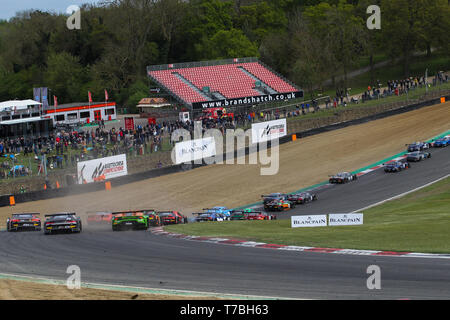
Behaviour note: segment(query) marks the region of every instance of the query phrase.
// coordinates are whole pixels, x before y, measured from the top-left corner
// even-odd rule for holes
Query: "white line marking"
[[[283,300],[303,300],[303,299],[284,297],[264,296],[226,293],[212,292],[196,291],[173,289],[167,289],[153,288],[130,286],[106,284],[83,282],[81,287],[96,289],[123,291],[128,291],[135,290],[143,293],[161,295],[161,294],[170,295],[204,296],[237,299],[235,298],[245,299],[268,300],[266,299]],[[25,279],[35,282],[45,282],[48,284],[61,285],[65,285],[65,280],[59,280],[33,276],[29,275],[20,275],[4,273],[0,273],[0,279],[4,278],[5,279],[15,280],[19,281]]]
[[[370,205],[366,207],[354,211],[351,213],[356,213],[382,204],[389,201],[397,199],[409,194],[427,187],[431,185],[447,178],[450,177],[450,174],[447,174],[447,175],[440,178],[424,185],[403,193],[387,199],[381,201]]]

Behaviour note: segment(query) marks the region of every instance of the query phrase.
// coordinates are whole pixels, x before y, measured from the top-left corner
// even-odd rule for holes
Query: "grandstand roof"
[[[0,105],[0,112],[1,112],[5,110],[14,110],[14,109],[18,110],[27,109],[29,105],[30,106],[41,105],[41,103],[33,100],[12,100],[10,101],[1,102]]]
[[[289,81],[282,76],[273,71],[255,58],[240,58],[227,60],[196,62],[151,66],[147,68],[149,77],[167,91],[176,99],[183,104],[193,107],[203,102],[220,101],[224,101],[230,99],[239,99],[239,102],[246,101],[242,98],[257,97],[287,93],[299,92],[303,95],[302,91],[294,84]]]

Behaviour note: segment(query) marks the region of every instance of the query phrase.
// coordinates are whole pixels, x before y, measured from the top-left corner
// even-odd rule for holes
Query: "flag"
[[[90,91],[88,91],[89,104],[90,103],[92,103],[93,102],[92,97],[92,95]]]
[[[58,104],[57,98],[58,97],[54,96],[54,107],[57,108]]]
[[[105,101],[108,101],[109,99],[108,93],[106,89],[105,90]]]

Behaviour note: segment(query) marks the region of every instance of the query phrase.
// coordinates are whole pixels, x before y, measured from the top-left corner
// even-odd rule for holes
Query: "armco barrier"
[[[434,99],[374,115],[362,118],[334,124],[322,127],[301,132],[294,133],[298,139],[318,134],[343,128],[354,125],[360,124],[415,110],[423,107],[441,103],[441,98]],[[104,182],[96,182],[82,185],[75,185],[63,188],[55,189],[51,189],[29,192],[21,194],[13,194],[16,204],[25,202],[34,201],[79,194],[96,191],[105,190],[105,186]],[[112,187],[116,187],[122,185],[138,181],[184,171],[193,169],[204,166],[212,162],[206,162],[203,164],[190,164],[188,165],[182,164],[165,167],[137,173],[110,179]],[[0,196],[0,207],[9,206],[11,194]],[[292,135],[288,135],[279,139],[279,144],[283,144],[292,141]],[[245,155],[249,154],[251,148],[245,147]],[[238,155],[238,151],[235,150],[233,156],[235,159]],[[270,140],[267,144],[267,148],[271,147]],[[445,97],[448,102],[450,95]],[[258,145],[258,151],[261,150]]]

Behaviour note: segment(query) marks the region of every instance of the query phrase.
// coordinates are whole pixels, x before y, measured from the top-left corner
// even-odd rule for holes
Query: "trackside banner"
[[[127,175],[127,169],[126,154],[96,159],[77,163],[77,169],[78,183],[82,184],[106,180],[117,177]]]
[[[269,102],[282,101],[295,99],[303,97],[303,91],[298,91],[296,92],[282,93],[263,95],[248,97],[228,99],[219,100],[203,102],[195,102],[191,104],[194,110],[202,109],[206,108],[227,107],[243,105],[264,103]]]
[[[348,213],[346,214],[329,214],[329,226],[360,225],[364,224],[363,223],[363,214],[361,213]]]
[[[258,123],[252,124],[252,143],[258,143],[275,139],[279,139],[287,134],[287,123],[286,119],[278,119],[280,120],[275,120]]]
[[[215,142],[214,137],[207,137],[201,139],[191,140],[177,143],[174,148],[175,156],[175,163],[177,164],[186,163],[211,157],[215,156],[216,154]]]
[[[291,226],[292,228],[301,227],[320,227],[327,226],[327,215],[309,215],[307,216],[292,216],[291,219]]]

